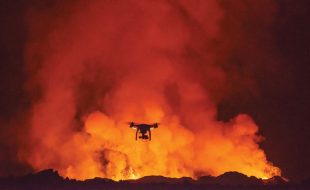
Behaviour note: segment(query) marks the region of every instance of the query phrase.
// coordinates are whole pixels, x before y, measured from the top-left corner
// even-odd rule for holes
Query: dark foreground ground
[[[57,172],[50,169],[51,170],[45,170],[35,174],[30,174],[25,176],[15,177],[6,177],[0,178],[0,190],[200,190],[204,189],[211,190],[267,190],[310,190],[310,179],[299,183],[295,183],[285,182],[282,178],[278,177],[263,181],[254,177],[248,177],[236,172],[229,172],[217,177],[204,176],[199,178],[197,181],[187,177],[181,178],[168,178],[160,176],[149,176],[141,178],[137,180],[126,180],[117,182],[109,179],[97,178],[81,181],[69,179],[60,177]]]

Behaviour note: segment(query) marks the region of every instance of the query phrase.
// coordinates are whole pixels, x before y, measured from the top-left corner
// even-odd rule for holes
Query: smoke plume
[[[29,75],[26,87],[34,102],[29,113],[29,132],[26,136],[25,148],[19,150],[19,159],[28,164],[36,170],[51,168],[57,169],[63,176],[80,179],[96,177],[106,177],[114,179],[124,179],[141,177],[147,175],[161,175],[175,177],[187,176],[196,177],[202,175],[219,175],[228,171],[237,171],[247,175],[265,178],[280,174],[280,169],[272,165],[259,145],[263,138],[258,133],[258,127],[250,116],[242,113],[227,121],[219,121],[217,106],[222,99],[232,94],[249,94],[256,96],[259,92],[254,76],[256,72],[272,70],[275,65],[264,63],[268,56],[268,48],[260,41],[268,39],[267,29],[272,21],[272,16],[275,8],[271,1],[248,1],[186,0],[170,0],[148,1],[132,0],[94,1],[51,1],[46,4],[38,3],[30,7],[27,13],[28,37],[25,55]],[[125,123],[129,121],[148,123],[158,122],[162,124],[152,132],[152,142],[134,141],[135,132]],[[263,56],[254,63],[248,63],[249,57]],[[252,19],[259,25],[258,30],[251,31]],[[250,38],[249,33],[253,33],[254,38]]]

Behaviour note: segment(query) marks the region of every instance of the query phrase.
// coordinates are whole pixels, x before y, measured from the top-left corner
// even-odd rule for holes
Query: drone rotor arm
[[[138,135],[139,131],[139,129],[137,129],[136,132],[135,139],[137,140]]]

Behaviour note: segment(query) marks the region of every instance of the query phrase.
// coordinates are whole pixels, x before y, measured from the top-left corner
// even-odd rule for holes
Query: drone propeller
[[[159,123],[157,123],[157,122],[153,124],[152,128],[159,128],[157,127],[161,124]]]
[[[135,129],[136,129],[135,123],[133,122],[125,122],[129,125],[131,125],[128,127]]]

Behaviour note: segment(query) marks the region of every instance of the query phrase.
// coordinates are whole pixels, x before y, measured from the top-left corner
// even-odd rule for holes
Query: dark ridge
[[[237,172],[227,172],[217,177],[207,176],[202,176],[196,180],[189,177],[175,178],[160,176],[146,176],[136,180],[126,180],[116,181],[104,178],[98,178],[88,179],[83,181],[61,177],[58,172],[51,169],[46,170],[34,174],[30,174],[23,176],[12,176],[0,178],[0,189],[9,190],[17,190],[21,189],[26,190],[81,190],[79,189],[88,190],[102,190],[106,189],[113,190],[138,190],[142,189],[151,190],[167,190],[176,189],[180,190],[184,189],[197,190],[205,189],[224,190],[228,189],[235,190],[250,190],[254,189],[259,190],[272,189],[291,190],[295,189],[306,190],[310,190],[310,179],[298,184],[294,184],[287,182],[281,177],[278,176],[265,180],[258,179],[254,177],[248,177]]]
[[[175,184],[192,183],[196,182],[191,178],[190,177],[174,178],[173,178],[161,176],[145,176],[136,180],[126,180],[126,182],[133,183],[146,183],[144,184],[151,183],[160,183]]]
[[[286,184],[287,182],[287,180],[286,180],[280,176],[275,176],[271,178],[263,181],[265,182],[263,183],[272,184]]]
[[[256,184],[254,185],[261,184],[262,184],[262,180],[252,176],[253,177],[247,177],[246,175],[236,172],[227,172],[221,175],[216,178],[215,178],[218,184],[231,185],[251,185]]]

